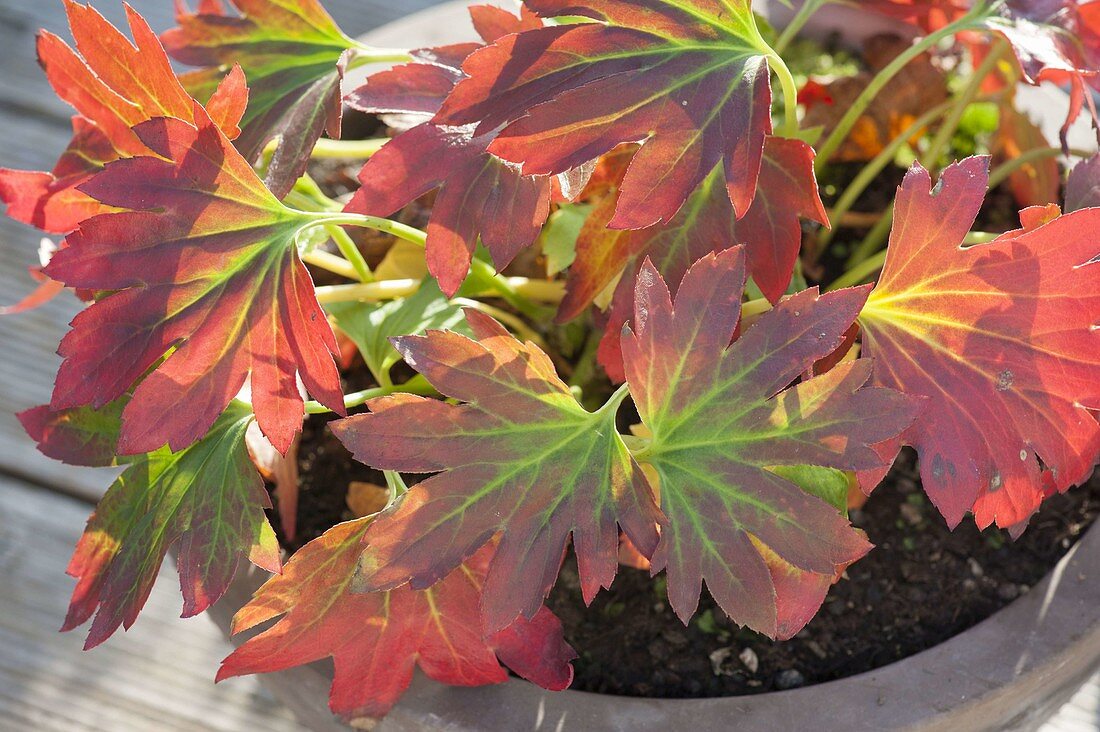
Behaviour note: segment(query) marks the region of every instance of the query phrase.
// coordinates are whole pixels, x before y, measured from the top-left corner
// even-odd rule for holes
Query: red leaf
[[[47,275],[70,286],[114,292],[77,315],[58,352],[65,358],[58,375],[52,406],[61,409],[88,404],[98,407],[120,396],[151,367],[157,367],[139,383],[124,411],[120,453],[151,452],[166,443],[178,451],[201,437],[248,379],[260,428],[284,454],[301,426],[303,403],[295,377],[300,376],[311,393],[335,410],[344,409],[338,374],[332,359],[338,346],[314,295],[310,276],[298,258],[295,241],[300,231],[316,223],[313,217],[283,207],[267,190],[246,161],[196,104],[197,128],[181,120],[164,118],[147,122],[135,128],[141,141],[160,156],[117,160],[81,188],[105,204],[134,210],[98,216],[83,223],[46,268]]]
[[[858,5],[862,8],[867,8],[912,24],[919,27],[926,32],[932,32],[963,16],[969,9],[970,4],[965,0],[862,0]]]
[[[807,621],[824,596],[823,591],[844,566],[865,554],[871,546],[834,506],[779,471],[784,466],[815,466],[847,470],[871,468],[883,462],[870,446],[896,435],[913,421],[915,402],[892,390],[866,387],[872,366],[865,360],[839,365],[826,374],[787,388],[798,377],[839,345],[866,298],[866,287],[819,295],[811,289],[783,299],[730,344],[738,325],[745,274],[745,252],[738,247],[699,260],[686,274],[673,301],[666,284],[651,263],[644,264],[637,281],[634,321],[623,335],[623,357],[631,393],[652,441],[641,455],[659,474],[661,507],[667,518],[651,563],[655,571],[667,569],[670,604],[684,622],[695,612],[703,581],[720,607],[735,621],[774,638],[791,636]]]
[[[571,660],[577,656],[563,640],[561,625],[551,612],[543,606],[532,621],[522,620],[488,640],[479,633],[478,602],[493,548],[487,546],[433,587],[419,592],[404,587],[387,592],[360,594],[350,590],[370,519],[360,519],[337,525],[295,553],[280,576],[270,579],[234,617],[234,634],[281,616],[276,625],[245,642],[223,662],[217,680],[244,674],[277,671],[332,656],[335,668],[330,698],[331,710],[347,720],[385,715],[408,687],[417,664],[432,679],[445,683],[466,686],[500,683],[508,678],[497,656],[520,674],[550,689],[566,689],[572,678]]]
[[[491,43],[506,35],[542,27],[543,23],[539,17],[526,6],[521,6],[519,16],[499,7],[491,5],[474,5],[469,8],[472,22],[476,31],[485,43]]]
[[[340,137],[341,110],[341,83],[346,62],[356,45],[339,28],[317,0],[229,0],[240,16],[228,15],[222,0],[203,0],[196,14],[189,11],[185,0],[176,0],[178,27],[166,31],[161,38],[170,56],[184,64],[205,68],[185,74],[182,79],[187,88],[204,102],[210,97],[222,68],[238,63],[250,81],[252,92],[237,145],[248,161],[256,161],[267,143],[274,139],[280,140],[267,166],[267,183],[279,198],[286,194],[304,171],[314,144],[325,130],[334,138]]]
[[[550,185],[549,178],[524,176],[486,151],[496,133],[475,134],[475,125],[443,126],[428,121],[397,136],[366,162],[359,175],[361,186],[347,206],[348,211],[387,217],[420,196],[439,188],[427,229],[426,255],[428,268],[446,295],[453,295],[465,279],[479,236],[501,270],[522,250],[535,241],[549,213]],[[371,113],[434,113],[462,74],[456,65],[477,46],[469,44],[414,52],[424,62],[404,65],[373,75],[364,86],[352,93],[348,100],[352,107]]]
[[[68,233],[86,218],[111,210],[76,188],[111,160],[149,153],[131,128],[152,118],[166,115],[192,121],[192,101],[174,74],[164,50],[145,20],[128,5],[126,11],[134,41],[133,45],[94,9],[70,0],[65,0],[65,8],[79,55],[56,35],[43,31],[38,38],[39,60],[54,91],[79,112],[73,119],[74,137],[50,174],[0,169],[0,197],[8,206],[8,216],[53,233]],[[232,137],[248,97],[238,70],[215,93],[210,107],[213,118]],[[222,79],[218,74],[214,86]]]
[[[1043,498],[1041,459],[1059,491],[1087,479],[1100,454],[1100,427],[1092,410],[1100,407],[1100,290],[1096,286],[1096,260],[1100,252],[1094,233],[1100,222],[1100,209],[1084,209],[1041,225],[1045,210],[1023,230],[1007,234],[990,243],[963,248],[961,244],[982,203],[987,184],[987,158],[969,158],[946,169],[933,192],[929,174],[917,165],[909,171],[897,194],[893,229],[883,274],[860,317],[865,351],[876,359],[875,381],[929,400],[917,421],[900,437],[919,451],[923,487],[952,527],[971,509],[979,526],[1011,526],[1029,518]]]
[[[598,351],[598,361],[616,383],[624,380],[620,343],[621,328],[630,318],[633,305],[633,285],[641,258],[648,257],[673,290],[693,262],[711,252],[719,252],[738,242],[746,245],[748,265],[761,289],[771,298],[777,299],[788,287],[801,243],[800,215],[827,224],[812,172],[812,149],[799,141],[769,137],[761,173],[761,186],[746,216],[735,222],[728,199],[722,193],[717,170],[698,188],[670,225],[638,231],[620,232],[603,227],[615,201],[604,200],[595,210],[578,240],[577,259],[571,268],[566,293],[558,317],[564,319],[578,315],[591,300],[622,273],[603,321],[604,332]]]
[[[532,344],[521,344],[493,319],[471,309],[466,318],[477,340],[442,330],[394,340],[405,359],[445,395],[467,403],[457,405],[407,395],[371,400],[371,414],[357,415],[333,424],[333,430],[359,460],[380,469],[437,474],[412,487],[397,506],[375,519],[361,568],[366,589],[391,589],[411,580],[413,589],[425,588],[444,576],[497,533],[503,538],[488,573],[482,611],[488,632],[503,629],[519,615],[533,617],[555,581],[569,536],[573,535],[584,596],[588,601],[615,577],[619,524],[643,552],[651,552],[656,543],[656,524],[660,518],[648,486],[615,429],[615,401],[594,414],[584,410],[557,375],[548,356]]]
[[[710,252],[717,252],[737,244],[745,244],[749,270],[758,286],[771,301],[776,302],[789,286],[801,244],[800,216],[828,225],[827,215],[819,197],[813,170],[813,149],[797,140],[769,136],[765,144],[759,187],[751,207],[739,221],[735,221],[734,211],[721,183],[721,172],[716,169],[691,196],[671,223],[637,231],[622,231],[606,228],[617,202],[607,198],[597,206],[577,240],[577,257],[570,269],[566,295],[559,311],[559,320],[568,320],[580,314],[600,292],[610,285],[629,262],[649,256],[666,279],[677,284],[692,262]],[[610,329],[616,336],[627,315],[612,315]],[[627,289],[632,287],[633,272],[628,271],[622,279]]]
[[[760,35],[747,0],[719,3],[709,0],[528,0],[525,5],[544,17],[582,15],[601,22],[557,25],[506,36],[469,57],[462,68],[471,77],[459,83],[436,119],[450,125],[478,123],[480,132],[504,128],[488,148],[493,154],[522,165],[526,174],[559,174],[577,168],[624,142],[644,142],[624,181],[612,227],[630,229],[670,222],[695,188],[721,162],[730,198],[739,214],[747,211],[755,192],[765,134],[771,131],[767,47]]]
[[[72,630],[94,616],[85,649],[101,644],[121,626],[131,627],[147,599],[169,546],[177,544],[177,561],[184,600],[183,617],[199,614],[226,592],[243,554],[261,568],[278,573],[281,565],[278,542],[262,510],[271,504],[244,446],[244,435],[253,415],[246,405],[236,402],[221,416],[205,439],[180,452],[159,451],[130,459],[129,466],[99,503],[76,547],[67,572],[78,580],[62,630]],[[90,412],[84,411],[70,417],[87,418]],[[94,430],[96,423],[91,421],[83,427]]]

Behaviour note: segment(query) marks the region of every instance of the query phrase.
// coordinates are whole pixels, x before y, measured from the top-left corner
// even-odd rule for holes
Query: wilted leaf
[[[623,336],[623,356],[628,383],[644,425],[653,433],[649,447],[638,454],[659,473],[661,507],[667,519],[651,562],[654,570],[667,569],[669,602],[685,623],[695,611],[703,582],[722,609],[735,621],[774,638],[792,636],[813,614],[777,607],[777,596],[792,601],[802,587],[818,604],[838,571],[870,550],[870,543],[842,516],[841,503],[827,485],[808,480],[804,465],[850,470],[882,464],[871,445],[893,437],[913,421],[916,404],[893,390],[866,387],[872,366],[865,360],[839,365],[826,374],[786,388],[811,366],[838,346],[867,296],[865,287],[820,295],[811,289],[783,299],[730,344],[738,325],[745,274],[745,251],[739,247],[700,259],[685,275],[674,302],[660,273],[647,261],[638,277],[634,320]],[[819,579],[790,579],[817,574]]]
[[[394,340],[405,359],[444,395],[466,403],[458,405],[404,394],[367,402],[372,414],[354,416],[331,425],[334,432],[358,459],[375,468],[437,474],[412,487],[396,506],[377,518],[368,533],[369,545],[360,568],[365,589],[391,589],[411,580],[415,590],[431,586],[499,532],[502,539],[487,576],[482,611],[488,632],[503,629],[519,615],[533,617],[554,583],[569,537],[572,532],[585,598],[590,601],[600,587],[608,587],[615,575],[619,524],[643,552],[653,551],[659,514],[644,478],[615,429],[615,401],[595,414],[584,410],[555,372],[550,359],[534,345],[520,343],[493,319],[471,309],[465,315],[476,340],[442,330]]]
[[[247,406],[234,401],[202,441],[176,454],[165,449],[128,459],[129,465],[98,505],[71,559],[67,572],[78,580],[62,630],[72,630],[94,616],[85,647],[90,649],[106,640],[121,625],[128,629],[133,624],[149,595],[168,547],[177,543],[177,562],[184,599],[183,617],[199,614],[226,592],[242,556],[270,572],[280,572],[279,544],[262,510],[271,506],[268,496],[244,446],[244,435],[253,413]]]
[[[341,31],[317,0],[229,0],[240,16],[229,15],[222,0],[200,0],[197,14],[189,11],[185,1],[177,0],[177,26],[161,36],[170,56],[184,64],[205,68],[182,75],[187,89],[205,103],[223,72],[236,63],[243,69],[250,85],[250,98],[237,145],[248,161],[255,161],[267,143],[277,137],[279,142],[268,166],[267,184],[282,198],[305,169],[314,143],[326,129],[331,137],[340,137],[341,107],[341,83],[348,51],[357,45]]]
[[[336,411],[344,409],[339,378],[332,356],[338,352],[336,341],[315,298],[311,279],[294,248],[298,232],[316,222],[308,215],[287,209],[274,198],[225,136],[195,104],[197,128],[181,120],[165,118],[145,122],[135,129],[141,141],[158,155],[117,160],[81,188],[107,205],[134,210],[98,216],[83,223],[48,265],[45,274],[70,286],[113,292],[79,314],[58,350],[65,358],[58,375],[52,406],[61,409],[89,404],[97,408],[117,398],[156,365],[138,385],[124,411],[120,453],[151,452],[166,443],[178,451],[201,437],[248,380],[259,426],[277,449],[285,453],[302,424],[303,400],[296,381],[299,375],[314,396]]]
[[[436,119],[453,125],[477,124],[479,133],[504,128],[488,148],[491,153],[521,165],[528,174],[560,174],[583,165],[623,142],[644,142],[625,178],[612,227],[639,228],[670,222],[689,196],[716,166],[722,164],[728,193],[739,215],[747,211],[755,193],[765,135],[771,131],[767,46],[760,34],[748,0],[528,0],[525,5],[543,17],[580,15],[600,22],[558,25],[510,35],[471,55],[462,68],[471,77],[459,83]]]
[[[933,191],[929,174],[917,165],[909,171],[897,194],[893,230],[882,276],[860,317],[865,352],[875,359],[875,382],[928,400],[919,417],[900,439],[918,450],[923,487],[952,527],[971,509],[979,526],[1013,526],[1029,518],[1043,498],[1043,469],[1060,491],[1087,478],[1100,454],[1100,430],[1093,410],[1100,408],[1100,289],[1096,285],[1100,209],[1085,209],[1040,225],[1042,215],[1026,230],[1011,232],[990,243],[963,248],[961,243],[982,204],[987,182],[987,158],[970,158],[947,168]]]
[[[519,674],[549,689],[567,688],[573,676],[570,662],[576,655],[563,639],[561,625],[550,611],[543,606],[532,621],[522,619],[500,634],[486,638],[480,632],[478,604],[492,547],[485,547],[429,590],[415,591],[405,587],[386,592],[362,594],[352,592],[353,578],[370,518],[338,524],[296,552],[280,576],[270,579],[233,619],[234,634],[281,616],[274,626],[247,641],[223,661],[217,680],[244,674],[277,671],[332,656],[335,668],[329,703],[332,710],[345,719],[380,716],[388,712],[408,686],[417,665],[432,679],[445,683],[466,686],[501,683],[508,677],[497,656]]]

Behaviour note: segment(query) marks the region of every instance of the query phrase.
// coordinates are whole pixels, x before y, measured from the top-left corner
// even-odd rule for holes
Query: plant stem
[[[989,75],[1004,56],[1008,44],[998,39],[968,81],[965,87],[958,93],[953,101],[951,111],[947,118],[937,131],[927,150],[922,157],[922,163],[926,169],[931,170],[935,167],[957,131],[963,115],[968,107],[977,97],[984,79]]]
[[[412,295],[419,289],[422,281],[415,279],[394,279],[355,284],[324,286],[315,288],[316,296],[319,303],[324,304],[340,302],[357,301],[372,302],[395,299]]]
[[[1061,148],[1055,147],[1048,148],[1038,148],[1025,152],[993,169],[989,176],[989,188],[992,189],[1004,182],[1010,175],[1023,166],[1042,159],[1063,155]],[[1071,156],[1086,158],[1096,154],[1096,152],[1073,148],[1069,151]]]
[[[893,219],[893,201],[883,212],[881,216],[847,261],[847,269],[853,269],[877,251],[889,235]]]
[[[799,124],[797,114],[797,88],[790,70],[777,52],[769,49],[768,58],[769,66],[776,75],[780,83],[784,101],[784,121],[781,127],[776,132],[777,136],[792,137],[799,132]]]
[[[426,232],[394,220],[362,214],[343,212],[302,212],[311,217],[319,224],[327,226],[334,225],[349,225],[375,229],[413,243],[424,246],[426,241]]]
[[[318,301],[323,304],[337,302],[360,301],[374,302],[406,297],[415,293],[421,285],[421,279],[403,279],[377,280],[372,282],[341,285],[322,286],[315,289]],[[505,288],[516,298],[551,304],[559,303],[564,295],[564,284],[558,281],[534,280],[521,277],[506,277],[496,276],[485,291],[476,294],[482,296],[495,294],[503,297],[500,290]]]
[[[979,2],[966,15],[952,23],[920,39],[883,68],[871,81],[848,109],[818,150],[814,168],[820,172],[847,137],[855,123],[882,89],[911,61],[941,41],[961,31],[978,28],[989,11],[986,2]]]
[[[336,140],[321,138],[316,143],[310,155],[312,158],[323,159],[367,159],[377,153],[391,138],[378,138],[362,140]]]
[[[354,52],[347,66],[349,70],[376,63],[402,63],[412,61],[412,55],[405,49],[390,49],[374,47],[349,39],[348,48]]]
[[[315,249],[315,250],[301,254],[302,261],[328,271],[345,277],[349,279],[356,279],[357,273],[355,269],[347,260],[325,251]]]
[[[835,0],[804,0],[798,11],[780,35],[773,48],[777,54],[782,54],[811,17],[823,6]]]
[[[899,149],[918,132],[947,111],[952,105],[952,101],[947,101],[928,111],[913,122],[900,134],[888,143],[876,157],[866,164],[843,192],[830,212],[830,218],[834,223],[834,228],[824,231],[818,239],[818,248],[813,255],[813,262],[818,259],[835,235],[837,222],[849,211],[869,185],[874,182],[879,173],[894,160]]]
[[[886,255],[886,250],[882,250],[861,262],[847,271],[828,286],[825,290],[830,291],[861,284],[881,269],[885,261]]]
[[[362,282],[370,282],[374,281],[373,273],[358,247],[347,232],[340,225],[328,225],[324,228],[330,235],[343,256],[351,265],[354,271],[353,279],[357,278]]]
[[[422,375],[417,374],[403,384],[374,387],[344,395],[344,408],[349,409],[360,406],[371,399],[388,395],[399,392],[415,394],[425,396],[436,396],[438,392]],[[305,414],[319,414],[328,413],[332,410],[316,401],[307,401],[305,405]]]

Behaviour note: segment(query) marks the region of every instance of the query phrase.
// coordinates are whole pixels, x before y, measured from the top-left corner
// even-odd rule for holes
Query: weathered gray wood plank
[[[183,621],[178,618],[181,602],[173,566],[166,565],[139,620],[129,632],[117,634],[106,644],[90,652],[82,652],[82,632],[58,633],[73,583],[64,573],[67,558],[88,514],[86,504],[0,476],[0,588],[0,729],[45,732],[77,730],[109,730],[123,732],[214,730],[229,732],[257,729],[291,732],[300,728],[282,708],[263,693],[255,679],[233,679],[214,686],[213,678],[220,661],[232,648],[213,623],[204,616]]]

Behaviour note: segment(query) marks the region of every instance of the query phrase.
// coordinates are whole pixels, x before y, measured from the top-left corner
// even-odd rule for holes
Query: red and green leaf
[[[572,678],[571,660],[577,656],[563,639],[560,621],[543,606],[531,621],[521,619],[498,635],[484,637],[479,630],[478,603],[493,548],[486,546],[434,586],[421,592],[405,587],[378,593],[356,593],[351,589],[369,518],[339,524],[295,553],[279,577],[271,578],[233,620],[234,634],[282,616],[275,625],[245,642],[224,661],[217,679],[246,674],[277,671],[332,656],[335,668],[329,707],[346,720],[382,716],[394,705],[411,682],[416,665],[437,682],[466,686],[500,683],[508,679],[501,660],[519,674],[549,689],[566,689]]]
[[[193,122],[192,102],[172,70],[170,62],[152,29],[134,9],[126,7],[133,43],[90,6],[65,0],[65,8],[76,46],[76,52],[57,36],[43,31],[38,38],[38,58],[55,93],[78,111],[73,120],[74,136],[51,173],[0,169],[0,197],[8,206],[7,215],[51,233],[69,233],[84,219],[112,209],[80,191],[78,187],[113,159],[149,154],[147,148],[131,128],[154,117],[171,116]],[[230,137],[234,137],[247,100],[247,90],[238,70],[223,80],[224,72],[211,80],[211,115]]]
[[[969,158],[946,169],[934,190],[928,173],[917,165],[909,171],[897,194],[893,229],[883,273],[860,317],[865,352],[875,358],[875,382],[928,400],[916,422],[901,435],[901,441],[918,449],[923,487],[952,527],[971,509],[979,526],[1015,526],[1028,519],[1042,501],[1044,474],[1059,491],[1087,479],[1100,455],[1100,432],[1095,413],[1100,406],[1100,292],[1096,286],[1100,209],[1085,209],[1042,223],[1048,216],[1024,216],[1032,222],[991,242],[964,248],[961,244],[982,203],[987,183],[987,159]]]
[[[313,395],[335,410],[343,410],[339,376],[332,356],[338,352],[336,341],[314,294],[312,282],[296,251],[296,236],[315,221],[310,216],[284,208],[264,186],[243,157],[195,103],[196,127],[182,120],[163,118],[143,123],[134,129],[141,142],[158,155],[116,160],[81,189],[106,205],[130,210],[97,216],[83,223],[45,269],[47,275],[69,286],[112,292],[79,314],[58,350],[65,359],[58,374],[52,405],[56,410],[85,405],[99,407],[117,398],[141,379],[124,411],[119,450],[122,454],[150,452],[165,444],[178,451],[200,438],[248,380],[258,422],[265,435],[283,453],[301,426],[303,402],[297,382],[298,375]]]
[[[549,357],[534,345],[521,343],[490,317],[470,309],[466,317],[475,339],[442,330],[394,340],[405,359],[444,395],[465,403],[453,404],[404,394],[369,401],[370,413],[333,423],[333,430],[358,459],[376,468],[418,473],[438,473],[413,486],[395,507],[379,516],[368,531],[368,546],[361,564],[363,588],[371,590],[391,589],[411,580],[414,590],[433,585],[498,533],[502,538],[487,575],[482,610],[487,632],[500,631],[520,615],[533,618],[554,583],[570,534],[573,538],[585,599],[590,601],[600,587],[608,587],[616,573],[620,525],[643,554],[655,548],[660,517],[647,483],[615,428],[616,399],[594,414],[584,410],[555,372]]]
[[[279,573],[281,564],[278,543],[262,509],[271,507],[267,492],[249,457],[245,445],[245,433],[253,414],[247,406],[235,401],[201,442],[174,454],[166,449],[128,459],[128,469],[115,481],[97,507],[77,545],[67,572],[78,580],[62,630],[72,630],[93,617],[85,648],[101,644],[121,626],[131,627],[147,599],[169,546],[175,545],[184,601],[183,617],[200,614],[226,591],[242,556],[268,571]],[[87,411],[67,414],[69,418],[87,418]],[[84,431],[97,429],[97,422],[82,424]],[[51,430],[60,418],[54,415]]]
[[[488,151],[523,167],[525,174],[559,174],[578,168],[623,142],[644,142],[625,177],[612,227],[632,229],[670,222],[695,188],[721,163],[728,193],[739,215],[747,211],[755,193],[765,136],[771,129],[767,54],[771,51],[760,35],[748,0],[527,0],[526,6],[543,17],[579,15],[599,22],[557,25],[506,36],[468,58],[462,68],[469,77],[458,84],[436,119],[448,125],[476,124],[480,133],[503,127]]]
[[[800,216],[828,225],[828,218],[821,201],[813,173],[813,148],[798,140],[768,136],[764,149],[758,190],[750,209],[738,221],[724,188],[720,169],[715,169],[691,195],[671,223],[637,231],[623,231],[607,228],[618,200],[611,195],[600,202],[577,238],[577,256],[570,269],[566,295],[559,312],[559,318],[565,320],[578,316],[607,286],[611,285],[629,263],[649,257],[666,280],[677,284],[692,263],[707,253],[721,251],[736,244],[744,244],[750,274],[767,298],[775,303],[789,287],[802,240]],[[615,339],[628,316],[627,312],[611,315],[609,329]],[[636,268],[630,268],[620,280],[629,291],[632,287]]]
[[[99,409],[85,407],[56,411],[46,404],[20,412],[17,417],[29,436],[35,441],[40,452],[49,457],[71,465],[91,467],[102,467],[116,464],[116,445],[121,427],[121,414],[126,400],[120,399]]]
[[[475,125],[447,126],[427,121],[397,136],[366,162],[359,175],[361,185],[346,210],[385,217],[430,191],[438,189],[427,230],[426,253],[428,268],[448,297],[454,294],[465,280],[479,237],[488,249],[498,269],[507,266],[519,252],[535,241],[549,213],[550,179],[525,175],[487,152],[496,132],[478,133]],[[477,47],[476,43],[413,52],[419,63],[405,64],[374,75],[347,99],[353,108],[372,113],[434,114],[463,73],[457,66]],[[481,19],[483,33],[497,33],[511,26],[518,29],[531,24],[499,9],[474,8],[474,20]]]
[[[868,360],[841,364],[825,374],[790,386],[817,361],[837,349],[866,299],[866,287],[820,295],[812,289],[784,298],[729,345],[738,327],[745,275],[745,251],[739,247],[702,258],[687,271],[674,302],[665,282],[650,262],[644,265],[637,281],[634,320],[624,332],[622,346],[627,382],[652,442],[641,455],[659,474],[661,506],[667,520],[652,558],[653,571],[667,570],[670,604],[684,622],[694,613],[704,581],[719,606],[736,622],[772,637],[793,635],[812,614],[788,609],[792,606],[804,608],[807,598],[823,599],[822,587],[871,546],[822,492],[808,490],[782,469],[804,465],[847,470],[865,469],[883,464],[871,446],[895,436],[912,422],[918,405],[894,390],[866,386],[872,371]]]
[[[317,0],[229,0],[240,15],[230,15],[223,0],[201,0],[196,13],[189,11],[185,0],[177,0],[177,26],[161,36],[170,56],[182,63],[203,68],[181,76],[187,89],[205,103],[225,70],[236,64],[243,69],[252,89],[237,145],[248,161],[255,161],[269,141],[278,138],[278,144],[268,165],[267,183],[279,197],[288,192],[307,165],[312,147],[324,131],[338,139],[341,125],[341,83],[347,57],[357,45],[342,32]]]

